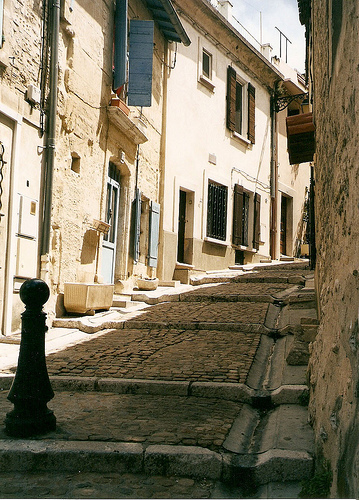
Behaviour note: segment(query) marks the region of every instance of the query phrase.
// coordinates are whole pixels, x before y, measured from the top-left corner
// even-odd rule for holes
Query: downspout
[[[160,172],[159,179],[159,192],[160,216],[160,226],[159,239],[158,256],[157,277],[163,280],[166,280],[164,257],[165,253],[164,230],[164,217],[165,195],[166,152],[166,147],[167,137],[166,133],[167,129],[167,106],[168,78],[171,70],[169,66],[169,46],[167,40],[165,40],[164,53],[163,76],[163,92],[162,115],[161,142],[160,147],[160,163],[159,168]]]
[[[276,260],[276,250],[277,228],[277,198],[278,186],[277,163],[277,142],[276,138],[277,134],[277,127],[276,104],[275,98],[276,96],[276,87],[275,91],[271,98],[270,108],[271,128],[271,154],[270,177],[271,214],[270,215],[270,255],[272,260]]]
[[[56,118],[57,108],[58,72],[59,53],[58,55],[60,16],[60,0],[49,0],[50,16],[51,41],[50,50],[51,57],[50,64],[49,87],[49,103],[47,125],[47,134],[45,150],[46,157],[45,168],[44,202],[41,247],[41,255],[43,256],[49,253],[50,245],[51,217],[52,202],[53,176],[55,153]]]

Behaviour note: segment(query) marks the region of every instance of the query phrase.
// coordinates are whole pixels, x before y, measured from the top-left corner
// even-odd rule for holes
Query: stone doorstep
[[[90,472],[94,470],[101,472],[134,473],[150,475],[181,476],[219,480],[226,482],[234,482],[239,470],[243,473],[249,471],[255,480],[254,487],[275,481],[295,481],[309,479],[312,470],[313,460],[310,454],[305,452],[294,452],[290,450],[270,450],[260,455],[241,456],[234,460],[233,453],[219,453],[203,448],[192,446],[152,445],[145,448],[142,444],[121,442],[115,443],[110,442],[62,441],[9,439],[0,441],[0,472],[16,472],[20,470],[41,472],[68,471]]]

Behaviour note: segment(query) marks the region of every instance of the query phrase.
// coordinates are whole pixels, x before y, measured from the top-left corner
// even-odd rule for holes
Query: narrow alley
[[[298,498],[304,481],[311,477],[313,466],[313,437],[307,414],[308,392],[307,381],[308,345],[314,338],[317,327],[313,273],[304,261],[272,266],[264,266],[229,277],[205,277],[188,291],[159,296],[155,300],[148,295],[147,302],[157,302],[117,321],[116,328],[105,328],[108,315],[95,314],[97,333],[87,334],[87,339],[47,356],[47,366],[55,396],[49,404],[57,419],[57,430],[28,440],[9,438],[2,427],[0,434],[1,498]],[[1,420],[13,407],[6,398],[15,368],[1,370]]]

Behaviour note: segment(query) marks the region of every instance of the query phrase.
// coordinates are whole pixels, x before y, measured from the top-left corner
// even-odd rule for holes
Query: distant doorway
[[[181,190],[180,189],[179,206],[178,232],[177,258],[177,262],[184,263],[185,261],[185,244],[186,222],[186,213],[187,195],[185,191]]]
[[[287,218],[287,199],[286,197],[282,195],[281,200],[281,212],[280,233],[280,253],[283,255],[287,255],[287,242],[286,244],[287,236],[287,227],[288,223]]]

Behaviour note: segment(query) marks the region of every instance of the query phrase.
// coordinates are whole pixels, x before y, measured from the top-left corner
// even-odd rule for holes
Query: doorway
[[[287,238],[287,227],[288,223],[287,218],[287,199],[286,197],[282,195],[281,198],[281,210],[280,231],[280,251],[281,255],[287,255],[287,244],[286,242]]]
[[[10,177],[12,153],[13,135],[13,122],[5,116],[1,116],[0,121],[0,210],[0,333],[5,335],[4,318],[5,313],[6,293],[9,301],[9,295],[10,291],[6,290],[7,276],[6,276],[9,264],[8,260],[9,254],[8,242],[9,220],[10,184]]]
[[[105,220],[110,226],[108,233],[104,235],[102,249],[102,275],[105,283],[114,283],[115,261],[116,248],[118,225],[118,216],[120,192],[120,173],[117,168],[116,165],[110,162],[108,172],[106,207]]]
[[[177,258],[177,262],[181,263],[185,263],[185,244],[186,222],[186,215],[187,193],[180,189],[179,204],[178,232]]]

